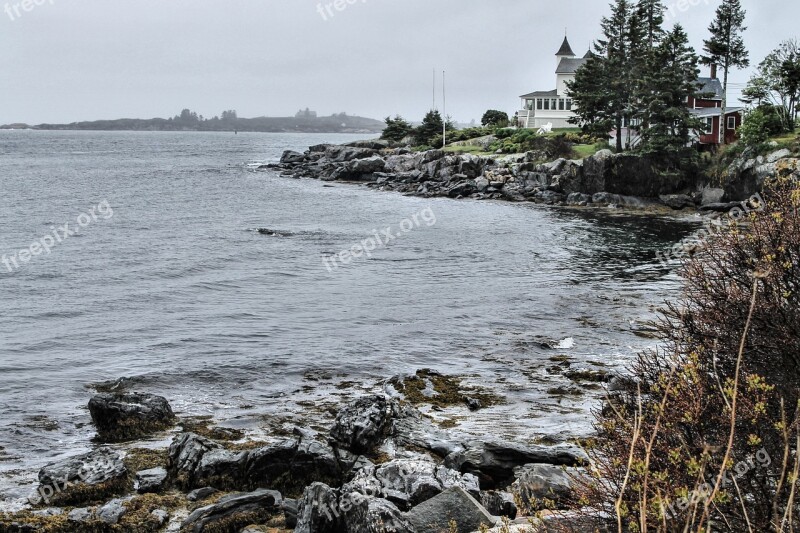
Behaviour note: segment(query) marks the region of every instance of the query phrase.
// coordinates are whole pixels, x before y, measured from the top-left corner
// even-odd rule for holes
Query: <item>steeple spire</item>
[[[566,35],[559,51],[556,54],[556,56],[575,57],[575,54],[572,49]]]

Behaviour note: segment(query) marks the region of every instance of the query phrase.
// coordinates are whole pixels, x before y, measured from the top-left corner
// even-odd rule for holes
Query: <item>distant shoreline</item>
[[[200,132],[301,133],[338,133],[371,134],[379,133],[386,127],[383,121],[357,116],[350,116],[343,113],[326,117],[308,116],[285,117],[229,118],[217,118],[206,119],[191,113],[167,119],[160,118],[146,119],[122,119],[76,122],[65,124],[53,124],[45,123],[34,125],[23,123],[15,123],[0,125],[1,130],[74,131],[194,131]]]

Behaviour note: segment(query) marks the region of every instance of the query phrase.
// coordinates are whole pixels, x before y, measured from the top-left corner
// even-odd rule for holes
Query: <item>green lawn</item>
[[[584,159],[593,155],[597,152],[596,145],[575,145],[573,148],[574,151],[580,159]]]

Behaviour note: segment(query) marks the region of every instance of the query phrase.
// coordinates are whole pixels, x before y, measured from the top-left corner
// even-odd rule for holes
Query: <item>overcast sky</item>
[[[358,0],[330,16],[318,0],[34,0],[43,3],[28,11],[13,7],[23,0],[0,0],[0,44],[2,48],[0,88],[0,123],[66,122],[127,117],[144,118],[173,116],[186,106],[209,118],[226,109],[236,109],[240,116],[287,116],[306,106],[323,114],[343,112],[376,118],[398,113],[417,121],[431,105],[432,70],[447,71],[448,111],[457,121],[479,120],[486,108],[500,108],[512,114],[519,107],[518,94],[555,88],[555,54],[567,30],[575,52],[582,56],[599,34],[599,19],[608,12],[608,1],[597,0]],[[741,0],[748,12],[746,43],[756,64],[783,39],[799,36],[800,4],[797,0]],[[719,0],[673,0],[685,9],[676,9],[672,22],[681,22],[699,50]],[[749,70],[732,74],[732,82],[743,84],[749,77]]]

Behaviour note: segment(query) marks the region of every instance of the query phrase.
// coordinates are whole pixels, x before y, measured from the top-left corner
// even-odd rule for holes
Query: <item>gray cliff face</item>
[[[756,156],[747,150],[729,166],[722,177],[722,185],[715,184],[723,193],[722,201],[731,202],[741,201],[758,192],[762,192],[765,181],[769,178],[779,176],[787,176],[793,174],[800,177],[800,159],[795,156],[788,149],[781,149],[762,156]]]

